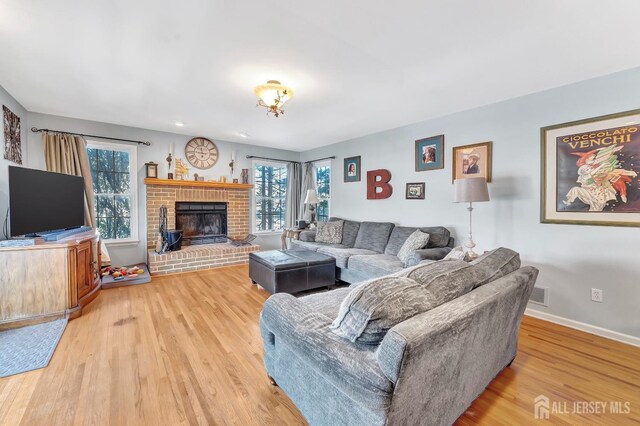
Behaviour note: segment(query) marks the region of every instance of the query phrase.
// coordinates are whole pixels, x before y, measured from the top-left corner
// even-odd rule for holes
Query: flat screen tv
[[[35,234],[79,227],[84,225],[84,179],[80,177],[19,167],[9,166],[9,202],[11,235],[15,237],[27,234]]]

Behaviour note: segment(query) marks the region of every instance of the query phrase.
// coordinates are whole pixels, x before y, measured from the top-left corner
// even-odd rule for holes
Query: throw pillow
[[[495,280],[504,276],[520,268],[521,264],[520,258],[518,253],[507,248],[501,247],[482,255],[472,262],[471,263],[475,268],[481,270],[485,278],[482,282],[476,284],[474,288]]]
[[[454,248],[441,260],[461,260],[468,261],[469,259],[467,254],[464,250],[462,246],[458,246]]]
[[[429,240],[430,235],[419,230],[416,230],[409,236],[403,244],[398,252],[397,257],[403,262],[403,266],[407,267],[407,262],[410,256],[414,251],[422,248],[426,246]]]
[[[423,313],[464,294],[473,288],[476,278],[469,263],[457,261],[438,262],[413,268],[407,277],[392,275],[368,281],[354,288],[342,302],[338,315],[331,326],[331,330],[336,334],[353,342],[368,344],[379,344],[389,330],[394,326],[418,314]]]
[[[315,241],[324,243],[333,244],[340,244],[342,240],[342,236],[344,223],[343,219],[338,221],[324,222],[318,222]]]

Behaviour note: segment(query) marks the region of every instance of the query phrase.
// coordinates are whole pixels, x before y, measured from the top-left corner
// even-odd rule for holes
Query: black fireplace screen
[[[222,242],[226,242],[227,230],[227,203],[221,202],[176,202],[176,229],[183,229],[183,239],[185,244],[202,244]]]

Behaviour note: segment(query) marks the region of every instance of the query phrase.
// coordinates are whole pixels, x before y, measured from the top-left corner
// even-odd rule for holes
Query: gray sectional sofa
[[[383,278],[331,291],[297,298],[287,293],[275,294],[266,301],[261,314],[261,331],[264,343],[264,361],[268,374],[292,400],[312,426],[450,425],[464,412],[501,370],[511,364],[517,352],[517,336],[524,311],[538,274],[537,269],[527,266],[521,268],[518,254],[508,249],[498,249],[469,264],[461,261],[427,262],[391,275],[396,281]],[[347,301],[363,302],[357,290],[374,282],[377,290],[366,295],[369,302],[379,296],[378,308],[387,306],[390,317],[398,313],[398,301],[420,312],[401,321],[385,331],[376,344],[363,344],[344,337],[334,330]],[[453,288],[464,289],[436,307],[422,305],[421,291],[431,289],[433,299],[433,285],[442,294]],[[399,299],[395,300],[393,290],[399,280],[415,279],[417,286],[411,291],[397,291]],[[365,316],[362,310],[354,313],[367,321],[384,320],[384,315]]]
[[[296,250],[310,250],[334,257],[336,261],[336,278],[347,283],[353,283],[382,276],[402,270],[405,266],[397,256],[400,249],[409,236],[418,228],[430,235],[427,247],[413,252],[406,266],[414,266],[424,260],[439,260],[445,257],[454,245],[454,239],[450,236],[450,232],[447,228],[439,226],[431,227],[416,227],[396,226],[392,223],[382,222],[359,222],[332,217],[329,221],[344,220],[342,240],[340,244],[329,244],[315,241],[315,231],[304,231],[300,233],[299,240],[292,240],[290,248]]]

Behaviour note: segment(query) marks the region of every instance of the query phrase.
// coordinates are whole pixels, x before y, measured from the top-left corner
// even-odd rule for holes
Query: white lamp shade
[[[454,181],[454,202],[485,202],[490,200],[487,183],[485,178],[479,177],[481,178],[472,178],[458,179]]]
[[[315,190],[310,188],[307,192],[306,197],[304,203],[307,204],[315,204],[319,203],[319,199],[318,198]]]

